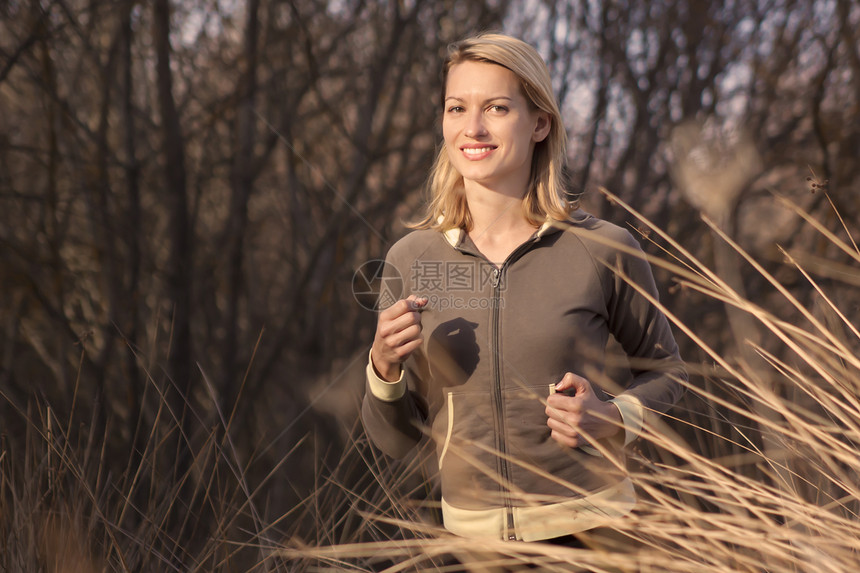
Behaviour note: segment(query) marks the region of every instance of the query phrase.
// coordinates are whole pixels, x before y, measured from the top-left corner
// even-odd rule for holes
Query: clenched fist
[[[428,298],[412,295],[407,298],[400,300],[379,314],[376,332],[371,352],[371,360],[378,375],[383,379],[389,381],[396,381],[400,376],[401,365],[413,351],[420,347],[423,341],[421,318],[421,310],[427,306]]]
[[[621,430],[622,420],[620,412],[614,404],[600,400],[594,392],[589,381],[568,371],[556,386],[557,393],[550,395],[547,400],[546,414],[548,418],[547,424],[552,430],[551,437],[560,443],[574,448],[588,444],[587,436],[594,440],[611,437]],[[571,388],[575,389],[575,395],[569,396],[561,393]]]

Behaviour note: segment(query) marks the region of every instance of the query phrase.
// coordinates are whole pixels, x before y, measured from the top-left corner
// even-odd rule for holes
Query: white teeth
[[[485,147],[483,148],[463,148],[463,152],[467,154],[476,155],[483,153],[489,152],[494,148],[490,147]]]

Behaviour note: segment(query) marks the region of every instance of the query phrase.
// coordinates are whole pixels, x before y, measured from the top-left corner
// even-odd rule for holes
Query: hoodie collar
[[[557,221],[553,219],[547,218],[541,226],[535,233],[532,238],[536,240],[548,235],[562,230],[566,224],[565,222]],[[466,231],[462,228],[454,228],[443,232],[446,241],[454,248],[461,246],[466,236]]]

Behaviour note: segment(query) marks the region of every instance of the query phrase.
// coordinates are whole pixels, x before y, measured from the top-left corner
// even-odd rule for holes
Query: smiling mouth
[[[463,153],[468,156],[477,156],[489,153],[496,148],[488,145],[487,147],[465,147],[461,149]]]

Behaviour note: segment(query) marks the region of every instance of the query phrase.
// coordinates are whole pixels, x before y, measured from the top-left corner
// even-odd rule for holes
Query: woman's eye
[[[450,113],[459,113],[463,111],[463,107],[461,106],[450,106],[447,111]]]
[[[493,105],[489,107],[489,110],[498,113],[502,113],[508,111],[508,108],[504,106],[500,105]]]

